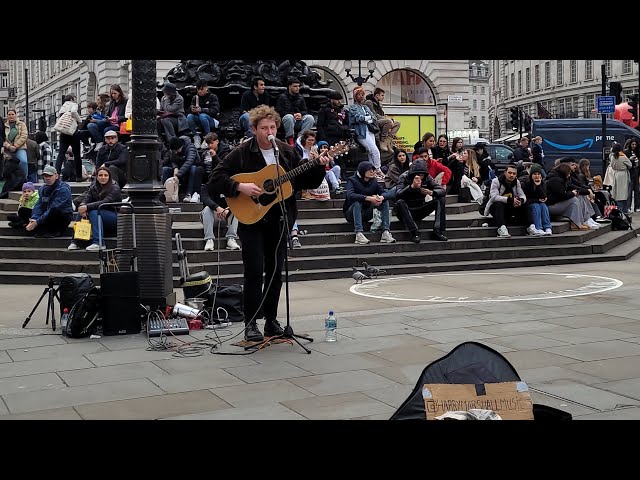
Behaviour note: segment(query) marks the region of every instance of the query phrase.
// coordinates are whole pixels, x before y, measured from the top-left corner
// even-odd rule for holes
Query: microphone
[[[279,151],[276,141],[275,136],[271,134],[269,136],[268,134],[268,139],[271,143],[274,150],[277,152]]]

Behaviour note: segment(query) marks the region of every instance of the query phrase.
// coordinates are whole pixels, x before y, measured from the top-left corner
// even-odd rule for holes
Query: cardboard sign
[[[512,382],[476,384],[425,384],[422,390],[427,420],[432,420],[448,411],[467,411],[471,409],[481,409],[495,411],[503,420],[533,420],[533,407],[527,384],[521,381],[517,382]]]

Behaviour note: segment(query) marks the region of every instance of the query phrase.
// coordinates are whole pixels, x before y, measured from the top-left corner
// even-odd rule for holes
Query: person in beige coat
[[[618,143],[613,144],[609,158],[609,167],[612,171],[611,178],[611,184],[612,188],[611,193],[619,208],[624,213],[629,213],[629,208],[627,201],[629,196],[630,174],[630,170],[632,166],[630,159],[624,154],[622,145]]]
[[[18,119],[16,109],[8,110],[5,126],[5,140],[3,144],[3,150],[5,155],[10,156],[15,154],[19,161],[20,167],[23,171],[26,179],[28,172],[27,146],[28,130],[26,124]]]

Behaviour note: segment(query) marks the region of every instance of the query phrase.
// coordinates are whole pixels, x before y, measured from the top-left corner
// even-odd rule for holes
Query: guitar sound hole
[[[263,189],[265,192],[266,193],[271,193],[271,194],[275,193],[276,188],[275,188],[273,180],[266,180],[263,185]]]

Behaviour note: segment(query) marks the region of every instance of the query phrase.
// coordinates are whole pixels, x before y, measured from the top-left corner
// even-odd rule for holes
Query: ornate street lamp
[[[344,60],[344,68],[347,76],[357,83],[358,86],[360,86],[370,78],[372,78],[376,67],[375,61],[371,60],[367,61],[367,69],[370,73],[366,77],[362,77],[362,73],[361,68],[362,60],[358,60],[358,76],[356,77],[352,76],[350,72],[352,68],[352,60]]]

